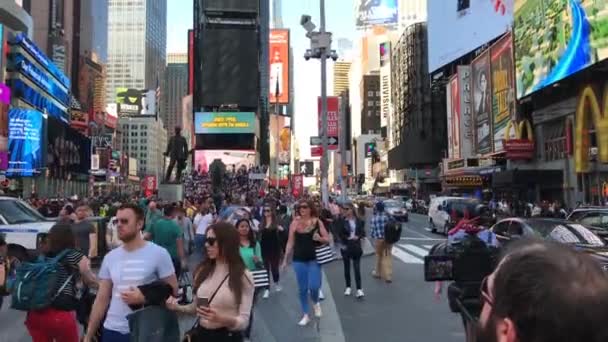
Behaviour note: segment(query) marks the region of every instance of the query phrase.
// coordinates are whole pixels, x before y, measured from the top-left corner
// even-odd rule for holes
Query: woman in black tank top
[[[313,310],[316,317],[320,317],[322,313],[319,301],[319,290],[321,286],[321,270],[316,258],[316,254],[315,249],[317,245],[329,243],[329,236],[325,227],[322,222],[318,219],[318,214],[311,202],[302,201],[298,205],[297,210],[300,216],[293,221],[290,227],[285,259],[286,261],[293,251],[293,266],[297,278],[299,289],[299,298],[303,313],[303,316],[298,325],[306,325],[310,322],[308,298],[309,294],[312,298],[313,303]],[[287,265],[284,261],[283,266]]]

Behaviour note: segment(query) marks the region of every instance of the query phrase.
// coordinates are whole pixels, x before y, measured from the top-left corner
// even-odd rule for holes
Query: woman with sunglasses
[[[290,226],[288,240],[286,250],[285,259],[286,261],[293,251],[293,265],[297,280],[299,289],[299,299],[303,313],[303,317],[298,324],[303,327],[310,322],[308,296],[312,297],[314,316],[319,319],[322,315],[319,296],[319,291],[321,287],[321,269],[316,257],[316,246],[329,243],[329,236],[325,227],[318,217],[312,201],[302,201],[298,206],[299,218],[295,219]],[[282,266],[286,266],[285,260]]]
[[[272,274],[272,278],[276,291],[280,292],[282,289],[279,283],[279,268],[283,254],[283,250],[282,245],[284,228],[278,223],[276,212],[272,206],[266,205],[263,209],[263,213],[262,222],[260,228],[260,241],[265,268]],[[268,299],[270,291],[268,287],[263,294],[263,298]]]
[[[254,288],[252,275],[247,269],[239,251],[240,245],[239,233],[232,224],[221,222],[211,226],[207,229],[205,239],[207,258],[199,265],[194,273],[194,290],[196,294],[196,300],[190,305],[179,305],[176,298],[170,298],[167,302],[167,307],[175,311],[198,315],[198,321],[194,328],[187,333],[190,337],[192,342],[204,341],[225,342],[243,342],[243,336],[241,332],[246,330],[249,323],[254,293]]]
[[[361,283],[360,261],[363,253],[361,239],[366,236],[364,227],[365,225],[364,221],[359,218],[352,203],[345,203],[342,207],[342,218],[338,221],[336,230],[341,243],[341,253],[344,265],[344,274],[346,286],[344,296],[350,296],[352,292],[351,285],[350,266],[352,261],[356,286],[357,287],[356,298],[361,299],[364,295]]]
[[[255,234],[248,219],[241,219],[236,222],[236,227],[239,233],[240,245],[239,251],[247,269],[251,271],[259,270],[264,268],[263,258],[262,257],[260,244],[256,239]],[[253,318],[253,307],[255,304],[258,293],[258,288],[255,288],[251,312],[250,316],[249,323],[244,333],[245,338],[249,340]]]

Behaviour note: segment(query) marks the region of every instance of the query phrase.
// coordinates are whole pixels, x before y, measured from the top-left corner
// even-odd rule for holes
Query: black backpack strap
[[[229,277],[230,274],[227,274],[225,277],[213,293],[209,299],[209,304],[210,304],[217,294],[226,281]]]

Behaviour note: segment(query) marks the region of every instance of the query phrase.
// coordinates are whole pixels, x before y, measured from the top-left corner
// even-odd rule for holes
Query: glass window
[[[376,91],[376,96],[380,97],[381,95],[380,91]]]
[[[26,203],[16,200],[0,200],[0,214],[8,224],[17,224],[39,222],[45,220],[37,211],[30,207]]]
[[[137,125],[131,125],[131,129],[137,129],[138,128]]]
[[[368,96],[374,96],[374,91],[370,91],[372,90],[368,91]]]
[[[369,106],[373,106],[374,105],[374,101],[368,101],[367,105]]]
[[[140,124],[140,129],[145,130],[147,129],[147,125],[143,124],[141,126]]]
[[[368,117],[371,117],[373,112],[372,110],[368,110]]]

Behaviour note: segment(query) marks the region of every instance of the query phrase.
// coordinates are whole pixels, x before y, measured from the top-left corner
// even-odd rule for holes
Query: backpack
[[[402,225],[394,219],[390,219],[386,224],[384,228],[384,241],[390,244],[393,244],[399,241],[400,241],[402,232]]]
[[[27,262],[20,265],[16,270],[15,278],[9,285],[10,291],[12,295],[12,308],[17,310],[26,311],[43,309],[51,306],[53,302],[72,280],[74,274],[72,273],[65,282],[59,285],[59,271],[64,266],[59,262],[72,250],[65,250],[54,257],[50,258],[42,256],[35,262]]]

